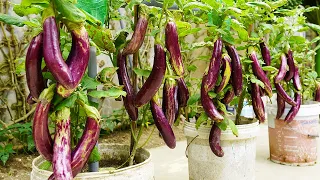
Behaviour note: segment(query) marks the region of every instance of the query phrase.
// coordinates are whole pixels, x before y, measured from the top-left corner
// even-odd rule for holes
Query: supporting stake
[[[97,74],[97,64],[96,51],[96,47],[90,47],[90,57],[88,67],[88,76],[92,78],[95,78]],[[95,162],[93,163],[89,163],[88,166],[89,172],[98,172],[99,170],[99,162]],[[89,100],[94,102],[98,102],[97,101],[95,98],[89,97]],[[98,143],[97,141],[96,147],[98,147]]]

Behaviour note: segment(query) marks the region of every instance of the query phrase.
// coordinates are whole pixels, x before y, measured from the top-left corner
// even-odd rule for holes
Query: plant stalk
[[[236,116],[235,123],[236,125],[240,125],[241,121],[240,117],[243,107],[243,105],[245,97],[245,90],[243,90],[239,98],[238,105],[236,112]]]

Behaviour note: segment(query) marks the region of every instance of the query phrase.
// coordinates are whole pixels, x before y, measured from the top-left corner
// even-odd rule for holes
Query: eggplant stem
[[[238,105],[236,112],[236,116],[235,123],[236,125],[240,125],[241,121],[240,116],[243,108],[243,104],[245,97],[245,89],[244,89],[241,94],[239,98]]]

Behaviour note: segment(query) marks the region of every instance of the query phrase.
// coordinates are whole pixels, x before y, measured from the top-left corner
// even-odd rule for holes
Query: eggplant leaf
[[[134,68],[135,75],[136,73],[138,76],[149,77],[149,76],[151,72],[150,70],[141,69],[137,68]]]
[[[90,77],[89,77],[86,73],[81,81],[81,84],[83,88],[88,89],[97,89],[97,86],[101,85],[98,81]]]
[[[200,94],[196,94],[192,96],[191,96],[188,101],[187,104],[190,105],[194,104],[199,101],[200,97]]]
[[[23,27],[25,24],[23,19],[16,17],[1,13],[0,14],[0,21],[5,23],[9,25],[14,25],[19,27]]]
[[[126,92],[120,89],[113,87],[111,88],[106,91],[97,91],[99,90],[90,91],[88,94],[89,96],[100,99],[101,98],[111,97],[112,98],[118,98],[120,96],[126,96]]]
[[[196,127],[197,130],[201,125],[202,124],[208,120],[208,117],[206,113],[204,112],[203,111],[198,119],[197,119],[195,127]]]

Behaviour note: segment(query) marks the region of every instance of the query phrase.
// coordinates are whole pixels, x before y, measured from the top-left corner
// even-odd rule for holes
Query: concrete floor
[[[314,166],[300,167],[295,167],[282,165],[271,162],[268,158],[269,158],[268,130],[267,124],[265,124],[260,126],[260,132],[257,138],[256,176],[256,180],[320,180],[320,162]],[[177,142],[176,149],[172,150],[164,146],[156,148],[150,149],[152,156],[153,161],[155,165],[155,176],[156,180],[188,180],[188,164],[187,159],[185,155],[185,150],[187,143],[186,141]],[[320,145],[318,142],[318,160],[320,156]]]

